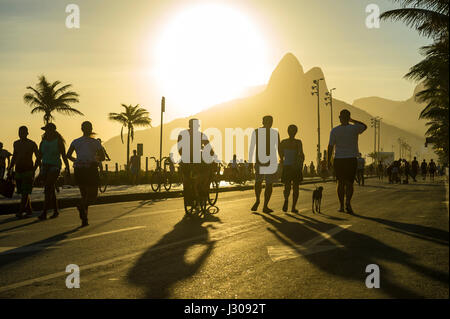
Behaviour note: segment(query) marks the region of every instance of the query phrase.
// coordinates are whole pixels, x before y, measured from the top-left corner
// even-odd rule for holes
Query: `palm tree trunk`
[[[44,118],[44,123],[46,126],[49,122],[50,114],[49,113],[45,113]]]
[[[129,172],[129,157],[130,141],[130,129],[128,126],[127,141],[127,168],[127,172]]]

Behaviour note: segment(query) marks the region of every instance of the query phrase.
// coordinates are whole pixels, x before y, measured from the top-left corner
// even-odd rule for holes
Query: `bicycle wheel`
[[[201,217],[205,217],[208,211],[207,210],[207,206],[208,200],[206,196],[202,196],[202,197],[198,202],[198,216]]]
[[[166,172],[165,172],[163,180],[163,184],[166,191],[169,191],[170,190],[172,186],[171,182],[171,178],[170,178],[168,173]]]
[[[103,172],[100,176],[99,189],[100,193],[104,193],[106,191],[108,184],[107,186],[107,181],[106,177],[104,173]]]
[[[208,203],[212,206],[214,206],[216,203],[218,198],[219,188],[219,183],[215,180],[214,180],[210,183],[210,187],[208,195]]]
[[[106,183],[102,185],[99,185],[99,190],[102,194],[103,193],[106,191],[108,185]]]
[[[156,170],[152,175],[150,181],[151,187],[154,192],[158,192],[161,187],[161,180],[162,178],[160,170]]]
[[[185,197],[184,202],[184,204],[185,214],[190,216],[194,215],[195,211],[197,205],[195,200],[191,202],[188,202]]]

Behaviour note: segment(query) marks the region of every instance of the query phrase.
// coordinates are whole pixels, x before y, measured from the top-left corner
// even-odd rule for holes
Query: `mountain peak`
[[[276,88],[280,86],[288,85],[288,83],[297,83],[304,80],[304,73],[303,68],[296,57],[291,53],[287,53],[282,58],[273,72],[269,81],[268,86],[269,89]]]
[[[306,75],[308,78],[315,79],[324,78],[324,74],[321,68],[319,67],[312,67],[306,74]]]

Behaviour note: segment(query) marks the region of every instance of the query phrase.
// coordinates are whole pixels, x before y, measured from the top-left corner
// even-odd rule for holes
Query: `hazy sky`
[[[105,140],[120,132],[120,125],[107,120],[107,112],[121,112],[120,103],[139,104],[148,109],[157,126],[160,121],[160,100],[162,95],[166,95],[167,104],[166,121],[182,116],[187,116],[212,104],[235,98],[243,94],[246,86],[255,86],[267,83],[271,73],[285,53],[292,52],[299,60],[305,71],[315,66],[322,67],[329,87],[336,87],[335,96],[349,103],[359,97],[376,96],[399,100],[410,98],[415,85],[402,78],[411,66],[420,60],[417,48],[430,42],[399,23],[382,23],[380,29],[368,29],[365,25],[366,16],[365,7],[371,3],[379,4],[381,11],[394,7],[389,0],[323,0],[317,1],[295,0],[230,0],[226,1],[150,0],[117,1],[75,0],[0,0],[0,99],[2,132],[0,138],[10,150],[19,125],[30,125],[31,138],[38,141],[42,124],[42,115],[29,115],[30,108],[22,102],[26,86],[35,85],[38,75],[43,74],[50,80],[73,84],[73,89],[80,94],[80,103],[75,106],[87,116],[71,118],[56,115],[56,124],[68,141],[77,137],[82,119],[90,119],[101,138]],[[71,3],[79,5],[81,16],[79,29],[68,29],[65,25],[66,16],[65,7]]]

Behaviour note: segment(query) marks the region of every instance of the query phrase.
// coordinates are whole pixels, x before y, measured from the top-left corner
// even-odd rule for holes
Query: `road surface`
[[[449,298],[449,231],[448,198],[443,181],[433,183],[429,181],[406,185],[392,185],[370,178],[364,187],[355,186],[353,206],[356,215],[336,212],[338,207],[334,183],[324,183],[322,214],[312,214],[310,199],[314,185],[301,186],[298,214],[281,212],[283,197],[282,188],[275,188],[270,206],[276,211],[271,214],[250,211],[254,198],[253,190],[220,193],[218,204],[219,212],[203,220],[185,217],[181,198],[156,201],[130,202],[100,205],[91,208],[88,228],[79,228],[78,213],[72,208],[64,209],[57,219],[38,222],[36,218],[17,220],[12,216],[0,216],[0,298],[252,298]],[[80,288],[67,289],[66,284],[66,268],[70,263],[80,266]],[[366,288],[366,266],[376,264],[380,271],[380,288]]]

